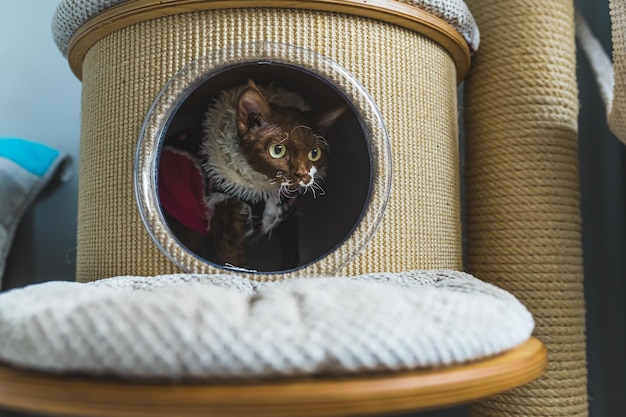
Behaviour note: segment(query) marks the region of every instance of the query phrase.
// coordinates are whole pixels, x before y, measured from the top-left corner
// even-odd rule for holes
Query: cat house
[[[55,39],[83,84],[77,278],[85,283],[47,283],[2,296],[1,361],[33,369],[69,372],[71,378],[31,376],[31,386],[9,369],[0,369],[5,395],[2,402],[37,411],[74,403],[77,416],[123,410],[124,396],[132,414],[143,397],[145,415],[169,402],[174,413],[197,415],[202,410],[242,413],[242,399],[256,415],[400,412],[457,403],[501,392],[536,377],[545,367],[546,349],[532,337],[534,319],[516,298],[457,270],[461,267],[461,220],[456,86],[468,69],[471,52],[477,49],[478,33],[464,2],[453,0],[200,1],[196,0],[62,0],[54,20]],[[486,38],[465,88],[467,268],[497,284],[511,288],[530,306],[537,321],[536,334],[545,340],[551,353],[546,378],[522,391],[511,392],[478,405],[476,413],[491,415],[583,415],[586,409],[584,321],[576,142],[576,103],[573,5],[565,0],[537,5],[513,1],[470,3]],[[162,193],[165,148],[194,138],[207,110],[223,93],[251,81],[263,86],[276,85],[298,94],[315,110],[345,106],[347,112],[324,134],[331,151],[322,195],[303,194],[291,228],[247,245],[251,263],[246,270],[221,263],[195,249],[168,218]],[[104,372],[116,375],[181,378],[307,375],[302,380],[267,386],[214,385],[215,379],[200,387],[163,385],[150,396],[142,396],[145,386],[119,385],[120,390],[74,378],[74,372]],[[387,390],[377,374],[360,380],[309,378],[382,370],[394,371]],[[299,264],[283,266],[284,253],[275,242],[286,236],[296,241]],[[450,369],[445,367],[495,355],[516,346],[531,354],[500,356]],[[212,351],[235,366],[211,366]],[[424,381],[439,376],[445,384],[434,391]],[[465,371],[465,384],[448,373]],[[259,282],[318,275],[323,278]]]
[[[470,55],[478,46],[478,31],[463,1],[315,1],[303,2],[275,1],[220,2],[206,1],[104,1],[66,0],[58,7],[53,23],[56,42],[83,83],[77,269],[79,282],[119,275],[154,275],[179,272],[215,273],[234,270],[260,280],[339,273],[351,275],[373,272],[418,269],[461,269],[461,212],[456,87],[469,69]],[[222,264],[191,249],[165,216],[159,192],[159,172],[163,147],[183,131],[200,127],[207,108],[225,90],[247,83],[249,79],[260,85],[276,85],[299,94],[314,110],[342,104],[349,110],[326,134],[331,156],[321,192],[300,197],[295,218],[296,228],[246,244],[251,261],[246,270]],[[294,233],[299,258],[296,265],[283,266],[284,255],[277,243],[281,233]]]

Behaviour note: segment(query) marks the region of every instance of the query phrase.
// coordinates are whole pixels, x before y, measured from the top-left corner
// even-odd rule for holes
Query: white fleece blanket
[[[457,364],[501,353],[526,341],[532,333],[534,322],[528,310],[512,295],[462,272],[450,271],[411,271],[403,273],[380,273],[349,278],[341,277],[299,279],[274,283],[261,283],[233,275],[171,275],[152,277],[117,277],[86,284],[67,282],[50,282],[0,294],[0,361],[26,368],[54,372],[112,375],[130,378],[162,378],[171,380],[206,379],[276,378],[297,375],[329,375],[384,371],[398,371]]]

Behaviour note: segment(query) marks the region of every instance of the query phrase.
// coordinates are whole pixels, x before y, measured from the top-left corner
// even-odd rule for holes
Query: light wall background
[[[80,82],[74,77],[65,59],[56,48],[52,40],[50,24],[57,0],[0,0],[0,136],[19,137],[48,145],[68,154],[74,162],[67,181],[55,180],[26,213],[19,227],[4,277],[3,290],[50,280],[73,280],[75,265],[77,194],[78,183],[76,162],[78,157],[80,113]],[[605,115],[586,60],[581,57],[578,64],[581,108],[580,125],[581,173],[584,257],[587,315],[590,409],[590,417],[626,417],[626,310],[623,299],[626,295],[626,146],[620,144],[606,129]],[[577,5],[586,17],[608,52],[611,48],[608,0],[576,0]],[[454,417],[468,415],[465,407],[418,415]],[[26,417],[19,413],[0,410],[0,417]]]
[[[49,0],[0,0],[0,137],[17,137],[45,144],[69,155],[72,160],[68,178],[62,183],[58,177],[28,210],[19,226],[8,261],[3,284],[4,289],[41,281],[74,279],[76,244],[77,184],[77,167],[80,115],[80,82],[74,77],[66,61],[54,44],[51,33],[51,21],[57,2]]]

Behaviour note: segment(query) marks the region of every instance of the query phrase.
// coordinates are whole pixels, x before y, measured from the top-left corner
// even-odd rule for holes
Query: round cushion
[[[64,55],[67,55],[71,37],[89,19],[111,8],[130,0],[61,0],[55,12],[52,23],[53,36],[58,47]],[[471,13],[463,0],[400,0],[400,2],[409,4],[425,11],[447,22],[462,35],[467,42],[471,51],[477,50],[480,39],[479,30]]]
[[[0,294],[0,361],[36,370],[143,378],[185,379],[260,378],[299,375],[331,375],[378,371],[397,371],[457,364],[497,354],[519,345],[530,337],[534,324],[531,314],[513,295],[464,273],[453,271],[411,271],[400,273],[381,273],[352,277],[323,277],[274,282],[258,282],[234,275],[201,275],[185,274],[150,277],[117,277],[84,284],[72,282],[48,282]]]

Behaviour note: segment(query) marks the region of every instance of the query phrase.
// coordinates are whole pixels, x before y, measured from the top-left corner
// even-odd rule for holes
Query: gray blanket
[[[22,215],[49,181],[57,169],[67,157],[56,150],[44,145],[20,139],[10,138],[0,138],[0,289],[7,258],[16,228]]]

